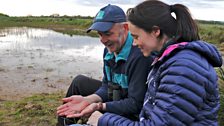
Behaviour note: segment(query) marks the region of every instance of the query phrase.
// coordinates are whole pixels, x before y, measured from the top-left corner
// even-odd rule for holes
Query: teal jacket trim
[[[115,55],[113,54],[115,53],[110,53],[108,52],[104,58],[104,60],[112,60],[115,58],[115,61],[116,63],[121,60],[125,60],[126,61],[130,53],[132,47],[133,39],[129,31],[127,38],[125,42],[125,44],[122,49],[120,53],[119,54],[115,57]],[[111,69],[110,67],[105,65],[105,69],[108,81],[113,81],[111,82],[119,84],[122,88],[128,88],[128,86],[127,75],[123,74],[116,73],[112,73],[112,76],[111,73]]]
[[[118,84],[123,88],[128,88],[127,75],[123,74],[113,74],[113,81],[112,79],[113,82]]]
[[[133,41],[133,37],[131,35],[129,31],[127,38],[125,42],[125,44],[122,49],[121,51],[117,56],[116,58],[115,56],[115,60],[116,64],[119,60],[125,60],[126,61],[128,57],[131,50]],[[114,53],[112,53],[108,52],[105,57],[104,60],[109,60],[114,58]]]

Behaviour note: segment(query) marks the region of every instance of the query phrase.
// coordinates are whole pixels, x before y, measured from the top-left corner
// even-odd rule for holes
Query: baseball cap
[[[91,31],[92,30],[101,31],[99,32],[104,32],[110,30],[112,28],[113,24],[122,22],[126,22],[126,16],[123,10],[119,7],[115,5],[108,4],[108,5],[100,9],[100,10],[96,15],[93,21],[93,24],[88,28],[87,33]]]

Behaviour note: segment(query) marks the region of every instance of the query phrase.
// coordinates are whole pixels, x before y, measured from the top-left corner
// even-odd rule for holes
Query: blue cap
[[[119,7],[115,5],[110,5],[110,4],[106,6],[100,9],[100,10],[95,17],[93,23],[89,29],[88,28],[87,33],[91,31],[91,30],[95,30],[98,31],[103,32],[107,31],[111,29],[114,23],[117,23],[126,22],[126,16],[123,10]]]

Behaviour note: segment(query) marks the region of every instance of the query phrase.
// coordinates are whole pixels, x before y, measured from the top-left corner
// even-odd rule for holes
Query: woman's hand
[[[103,114],[98,111],[96,111],[93,113],[92,114],[89,118],[87,122],[87,124],[91,125],[92,126],[97,126],[99,118],[103,115]]]

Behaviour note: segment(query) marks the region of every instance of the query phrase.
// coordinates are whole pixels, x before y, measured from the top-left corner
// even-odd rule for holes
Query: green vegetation
[[[40,28],[51,29],[55,31],[71,35],[76,35],[74,34],[81,35],[87,35],[86,31],[86,29],[90,26],[92,22],[92,18],[90,17],[84,17],[76,16],[70,17],[66,16],[58,17],[47,16],[35,17],[29,16],[31,17],[12,17],[4,16],[4,14],[0,15],[0,29],[6,28],[9,27],[29,27]],[[88,34],[90,36],[97,36],[96,32],[92,32]]]
[[[220,109],[218,115],[219,119],[218,117],[219,123],[220,126],[224,126],[224,74],[223,76],[224,72],[223,74],[220,69],[215,70],[217,71],[219,78],[219,85],[220,99]]]
[[[10,17],[8,15],[1,13],[0,12],[0,17]]]
[[[54,94],[41,94],[35,95],[31,97],[26,98],[19,101],[1,101],[0,104],[0,125],[3,126],[55,126],[56,122],[56,108],[63,103],[59,100],[63,97],[64,93],[56,93]]]
[[[201,39],[212,43],[218,45],[216,44],[220,44],[224,42],[224,25],[218,24],[209,24],[199,23],[199,31]]]
[[[41,94],[26,98],[15,102],[9,101],[0,101],[0,125],[9,126],[25,126],[29,125],[44,126],[54,126],[56,122],[56,116],[55,112],[57,107],[62,103],[59,100],[65,95],[62,93],[58,93],[54,94]],[[92,21],[92,17],[82,17],[78,16],[72,17],[67,16],[59,17],[46,16],[36,17],[10,17],[4,14],[0,14],[0,29],[10,27],[26,27],[43,28],[50,29],[67,34],[72,35],[76,34],[81,35],[86,35],[85,30],[91,25]],[[216,45],[223,54],[224,51],[224,22],[206,21],[198,21],[201,39],[205,41],[210,42]],[[221,103],[219,114],[219,126],[224,125],[224,79],[221,75],[217,69],[219,76],[220,103]],[[96,32],[91,32],[90,36],[97,36]]]
[[[223,86],[224,80],[222,80],[222,86],[219,87],[221,87],[220,90],[220,105],[221,103],[220,109],[218,114],[219,120],[219,124],[220,126],[224,126],[224,84]]]

